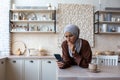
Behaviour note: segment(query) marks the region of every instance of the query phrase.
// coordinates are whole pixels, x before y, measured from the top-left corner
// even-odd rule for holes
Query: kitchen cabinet
[[[46,59],[42,60],[42,80],[56,80],[56,62],[53,58],[53,60],[49,59]]]
[[[56,10],[48,9],[36,9],[30,8],[32,9],[11,9],[10,12],[10,32],[13,33],[55,33],[56,31]],[[36,8],[41,8],[39,7],[38,7]]]
[[[7,75],[6,79],[7,78],[6,80],[56,80],[56,63],[55,59],[46,59],[48,58],[43,59],[39,58],[41,59],[29,58],[23,58],[25,59],[21,58],[16,58],[18,59],[10,58],[9,60],[9,58],[5,61],[7,62],[6,67],[6,77]]]
[[[23,80],[41,80],[41,72],[42,74],[41,69],[41,60],[37,59],[25,59],[24,72],[25,70],[24,74],[24,78],[26,78]]]
[[[95,55],[92,59],[91,63],[97,63]]]
[[[6,63],[5,65],[5,59],[0,59],[0,80],[5,80],[5,67]]]
[[[94,14],[94,32],[97,34],[120,34],[120,11],[112,10],[107,10],[103,11],[96,11]]]
[[[6,74],[7,78],[6,76],[7,79],[5,80],[23,80],[23,64],[24,60],[20,59],[7,59],[6,62],[7,62],[6,67],[6,72],[7,72]]]

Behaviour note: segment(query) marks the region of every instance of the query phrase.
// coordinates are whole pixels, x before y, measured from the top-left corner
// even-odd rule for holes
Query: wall
[[[0,43],[0,50],[2,53],[2,55],[9,55],[9,39],[10,41],[9,32],[9,15],[8,11],[9,13],[10,4],[10,0],[3,0],[1,4],[0,2],[0,12],[3,12],[1,13],[0,14]],[[19,38],[17,38],[14,40],[20,39],[24,41],[27,45],[27,46],[32,47],[30,46],[37,48],[39,48],[39,46],[44,46],[52,53],[60,53],[58,52],[62,49],[58,48],[57,44],[58,44],[57,38],[58,38],[57,34],[53,34],[49,35],[47,34],[41,35],[42,34],[37,35],[39,34],[34,35],[34,37],[37,36],[39,37],[35,40],[37,42],[33,44],[31,42],[33,41],[32,38],[30,38],[30,35],[26,35],[29,36],[29,38],[23,38],[25,39],[20,38],[20,37],[24,36],[19,34]],[[52,5],[57,7],[58,5],[58,3],[73,3],[86,4],[90,4],[94,5],[94,11],[99,10],[99,0],[54,0],[56,1],[52,0],[15,0],[15,1],[13,0],[14,3],[16,3],[16,5],[27,6],[25,5],[37,6],[37,5],[41,6],[48,5],[46,4],[51,3]],[[119,35],[95,35],[95,46],[96,47],[92,48],[94,54],[94,51],[99,50],[117,50],[117,47],[120,43],[120,39]],[[101,8],[103,11],[105,7],[120,7],[119,2],[120,4],[120,0],[101,0]],[[15,35],[13,34],[11,37],[12,37]],[[52,36],[52,40],[51,38]],[[45,46],[46,45],[48,46]]]
[[[10,40],[9,42],[10,38],[9,31],[9,7],[10,3],[9,0],[5,0],[1,2],[0,5],[0,53],[1,57],[3,55],[9,55],[10,47],[9,49],[10,46],[10,42],[9,44]]]

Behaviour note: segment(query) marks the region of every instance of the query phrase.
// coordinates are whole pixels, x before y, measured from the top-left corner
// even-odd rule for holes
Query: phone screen
[[[54,54],[55,58],[59,61],[63,61],[63,60],[60,54]]]

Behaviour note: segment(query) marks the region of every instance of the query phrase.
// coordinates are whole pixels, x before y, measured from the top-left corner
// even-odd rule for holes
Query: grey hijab
[[[80,31],[78,27],[78,26],[71,24],[67,25],[64,29],[64,35],[65,33],[65,32],[69,32],[73,35],[77,37],[77,39],[74,45],[75,45],[75,50],[76,48],[77,53],[79,53],[81,48],[82,42],[82,41],[79,37],[79,31]],[[72,54],[72,52],[68,46],[69,53],[71,57],[73,57]]]

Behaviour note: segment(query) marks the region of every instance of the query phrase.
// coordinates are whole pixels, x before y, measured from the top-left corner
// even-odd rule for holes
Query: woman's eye
[[[68,35],[70,36],[65,36],[66,38],[74,36],[72,35]]]

